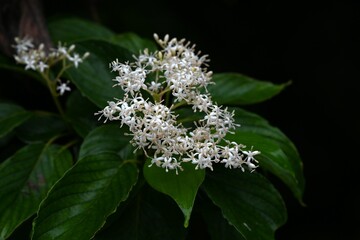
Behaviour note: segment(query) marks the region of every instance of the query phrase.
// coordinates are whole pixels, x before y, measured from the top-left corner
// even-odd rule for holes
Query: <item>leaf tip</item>
[[[192,208],[188,209],[181,208],[182,211],[184,215],[185,220],[184,218],[184,226],[186,229],[189,225],[190,218],[192,210]]]

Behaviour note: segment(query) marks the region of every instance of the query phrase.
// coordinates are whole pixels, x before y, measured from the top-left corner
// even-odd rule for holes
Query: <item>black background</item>
[[[210,69],[216,72],[239,72],[258,79],[281,83],[292,80],[292,85],[270,101],[246,108],[263,116],[289,136],[298,148],[304,163],[306,182],[304,201],[307,206],[302,208],[287,189],[279,185],[280,190],[287,204],[289,216],[288,222],[277,233],[277,240],[316,239],[360,239],[358,201],[357,195],[359,191],[357,169],[359,159],[358,146],[359,127],[358,106],[360,92],[358,88],[359,76],[359,57],[360,3],[349,1],[328,1],[324,4],[306,3],[302,1],[289,1],[285,3],[234,0],[200,1],[169,1],[163,0],[141,1],[84,1],[64,1],[42,1],[45,14],[48,19],[65,16],[76,16],[94,20],[119,33],[129,31],[134,32],[143,37],[151,38],[154,32],[162,36],[167,33],[174,37],[185,38],[197,44],[197,49],[211,56]]]

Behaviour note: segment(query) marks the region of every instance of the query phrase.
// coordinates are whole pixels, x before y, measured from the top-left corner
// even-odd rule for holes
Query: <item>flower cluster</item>
[[[132,136],[132,144],[139,149],[143,149],[146,155],[152,159],[150,166],[154,164],[167,170],[182,170],[181,162],[190,162],[196,165],[195,169],[213,168],[213,163],[223,163],[228,168],[240,168],[244,171],[244,165],[251,171],[255,169],[257,161],[254,157],[261,152],[252,150],[244,151],[244,145],[228,141],[224,137],[238,126],[234,121],[234,113],[225,108],[218,106],[211,100],[211,96],[207,90],[207,85],[212,84],[212,72],[206,70],[208,60],[207,55],[199,56],[200,53],[195,53],[195,47],[185,40],[169,39],[168,34],[161,40],[155,33],[154,38],[162,49],[151,54],[146,48],[140,55],[135,57],[136,62],[128,63],[121,63],[117,60],[110,63],[110,68],[119,74],[114,80],[116,86],[121,87],[124,92],[124,98],[114,101],[109,101],[107,106],[97,113],[107,121],[119,120],[123,124],[128,126]],[[183,105],[191,106],[193,111],[202,113],[204,117],[195,123],[193,129],[188,129],[178,122],[174,110]],[[145,97],[145,93],[152,96],[152,101]]]
[[[46,51],[44,44],[40,44],[39,46],[35,47],[33,43],[32,39],[27,37],[23,38],[16,37],[14,47],[16,51],[16,55],[14,57],[17,62],[25,65],[25,70],[32,70],[37,71],[43,74],[52,66],[61,61],[63,65],[62,67],[62,71],[71,66],[75,66],[77,68],[79,64],[83,62],[83,60],[89,56],[89,53],[85,53],[85,54],[81,56],[77,53],[74,52],[75,44],[67,47],[59,42],[57,48],[50,49],[49,51]],[[70,89],[66,83],[62,83],[60,79],[55,80],[60,84],[57,88],[61,96],[65,91],[70,91]]]

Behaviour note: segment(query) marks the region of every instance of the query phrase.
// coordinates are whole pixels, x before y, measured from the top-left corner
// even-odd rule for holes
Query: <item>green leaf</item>
[[[210,199],[206,198],[206,201],[201,201],[198,205],[204,220],[207,226],[207,228],[212,240],[229,240],[227,239],[236,240],[246,240],[241,234],[241,233],[237,231],[235,227],[229,224],[229,223],[223,216],[220,208],[216,206],[212,203]]]
[[[135,34],[130,32],[126,33],[123,33],[115,36],[111,39],[111,43],[112,42],[127,49],[135,54],[138,54],[147,48],[150,52],[155,52],[153,51],[157,50],[156,44],[152,41],[147,39],[142,38]]]
[[[80,159],[76,164],[54,187],[40,208],[37,219],[34,226],[33,239],[90,239],[103,225],[107,217],[116,210],[117,206],[128,197],[130,191],[137,181],[138,170],[135,165],[128,161],[121,160],[122,150],[129,143],[129,139],[123,135],[123,130],[115,125],[103,125],[91,131],[86,137],[80,149],[79,157]]]
[[[277,85],[269,82],[256,80],[247,76],[236,73],[221,73],[219,74],[214,74],[213,77],[214,84],[208,86],[207,89],[211,93],[213,101],[217,102],[217,104],[222,105],[230,104],[231,105],[245,105],[252,104],[264,101],[276,95],[284,89],[289,83],[286,83]]]
[[[105,153],[109,152],[114,153],[118,153],[122,150],[128,145],[131,138],[124,135],[124,129],[117,125],[109,124],[110,125],[105,125],[98,127],[89,133],[87,137],[85,138],[83,143],[80,149],[79,158],[83,158],[90,155],[96,155],[101,153]]]
[[[125,207],[123,212],[117,216],[117,220],[111,223],[111,225],[107,228],[102,230],[95,238],[97,240],[114,240],[118,239],[145,240],[164,240],[185,239],[185,229],[182,225],[182,215],[174,201],[167,196],[158,192],[147,186],[142,189],[142,191]]]
[[[0,103],[0,138],[3,137],[17,127],[26,121],[31,115],[32,114],[26,111],[21,107],[17,105],[13,104],[5,103]]]
[[[263,177],[259,174],[254,173],[242,172],[238,169],[227,169],[220,167],[207,175],[203,185],[206,192],[215,205],[220,207],[224,217],[228,220],[230,224],[234,226],[244,239],[251,240],[274,240],[274,234],[277,229],[286,222],[286,208],[280,195],[274,187]]]
[[[51,113],[43,112],[38,112],[33,114],[32,114],[31,118],[26,121],[26,122],[16,129],[16,135],[22,140],[29,143],[38,142],[45,142],[52,138],[56,136],[62,135],[67,132],[67,127],[66,123],[62,120],[60,116]]]
[[[96,106],[85,97],[81,95],[79,91],[73,91],[69,97],[66,103],[66,115],[67,119],[76,131],[81,137],[85,137],[88,133],[98,125],[97,117],[93,114],[99,110]]]
[[[194,165],[187,163],[182,164],[184,171],[180,171],[178,175],[173,171],[166,172],[165,169],[156,166],[148,167],[150,164],[150,160],[148,159],[145,164],[143,170],[145,178],[149,184],[151,186],[158,191],[168,195],[175,200],[178,205],[183,213],[185,218],[184,226],[187,227],[189,223],[190,217],[198,189],[202,183],[205,177],[205,170],[195,170]]]
[[[51,186],[63,175],[65,171],[71,167],[72,163],[72,158],[69,151],[54,145],[36,144],[25,146],[0,165],[0,239],[6,238],[24,221],[36,212],[41,201],[46,195]]]
[[[266,120],[255,114],[239,109],[235,109],[235,122],[241,124],[241,127],[237,128],[234,135],[228,134],[226,138],[229,140],[244,144],[249,147],[253,146],[257,150],[261,151],[261,154],[256,157],[260,162],[259,167],[267,169],[282,180],[293,192],[296,198],[301,202],[305,184],[304,179],[301,160],[297,150],[293,143],[277,128],[271,126]]]
[[[132,59],[132,53],[124,48],[104,41],[94,40],[90,40],[77,43],[76,51],[80,53],[89,52],[92,54],[77,68],[71,68],[66,72],[67,77],[72,81],[84,96],[85,96],[99,107],[103,107],[107,105],[107,101],[112,101],[116,98],[122,98],[123,92],[120,87],[111,87],[115,84],[111,80],[115,78],[115,74],[109,69],[109,63],[117,59],[121,62],[125,62]]]
[[[177,109],[174,110],[175,114],[177,117],[177,122],[182,124],[185,128],[194,128],[194,122],[198,122],[200,120],[204,118],[205,114],[204,112],[198,112],[200,111],[194,112],[192,108],[188,106],[187,106],[185,107],[184,107]]]
[[[120,157],[113,153],[102,153],[95,155],[90,155],[79,160],[71,170],[67,172],[64,176],[52,189],[45,200],[41,204],[37,217],[34,222],[32,239],[37,240],[43,239],[66,240],[70,239],[85,240],[91,239],[94,235],[104,224],[108,216],[115,211],[121,201],[126,199],[131,189],[136,184],[138,172],[135,165],[126,161],[122,161]]]
[[[69,43],[73,43],[79,41],[94,39],[103,40],[108,40],[114,36],[114,33],[108,29],[94,22],[82,19],[76,18],[62,18],[64,19],[59,19],[49,22],[48,25],[49,32],[52,38],[53,42],[57,43],[59,41]]]
[[[52,21],[48,24],[50,34],[52,39],[55,43],[59,41],[69,43],[74,43],[83,41],[88,40],[100,40],[115,44],[124,48],[128,50],[133,53],[137,54],[141,51],[147,48],[151,51],[155,51],[157,49],[156,45],[153,41],[146,39],[142,38],[134,33],[128,32],[120,34],[115,34],[111,31],[103,26],[91,21],[86,20],[77,18],[65,18]]]

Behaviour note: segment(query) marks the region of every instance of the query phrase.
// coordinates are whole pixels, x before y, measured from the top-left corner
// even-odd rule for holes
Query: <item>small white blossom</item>
[[[16,49],[16,52],[23,52],[28,50],[34,47],[33,42],[32,44],[32,39],[27,37],[23,38],[16,37],[15,39],[16,45],[12,46]]]
[[[73,63],[76,69],[78,67],[79,63],[83,62],[82,58],[79,57],[79,54],[76,53],[72,56],[74,57],[70,57],[69,55],[68,59],[72,62],[73,62]]]
[[[61,96],[67,91],[71,91],[71,88],[68,86],[69,82],[63,83],[60,81],[59,80],[59,84],[56,88],[56,89],[59,93],[60,96],[61,94]]]
[[[149,84],[148,89],[154,92],[159,92],[161,85],[161,83],[157,83],[153,81],[151,81],[150,86]]]
[[[36,70],[36,61],[34,57],[32,56],[24,56],[23,58],[23,62],[25,65],[26,63],[25,70],[33,69],[31,70]]]
[[[45,69],[49,67],[49,66],[42,61],[39,61],[37,68],[40,72],[44,72]]]
[[[68,48],[60,42],[58,42],[58,47],[55,49],[53,49],[54,55],[58,57],[65,57],[69,58],[70,56],[70,49]]]

